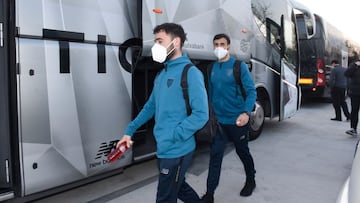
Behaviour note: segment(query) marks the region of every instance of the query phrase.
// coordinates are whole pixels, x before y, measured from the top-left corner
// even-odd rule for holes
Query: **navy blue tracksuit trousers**
[[[253,159],[250,153],[248,145],[248,139],[249,123],[245,126],[241,127],[234,125],[230,125],[220,124],[221,128],[219,128],[212,144],[211,145],[210,155],[209,170],[207,181],[207,194],[214,194],[215,190],[219,183],[222,162],[225,148],[228,141],[229,140],[233,142],[236,150],[236,152],[242,162],[243,163],[247,179],[255,179],[255,169]]]
[[[176,203],[178,198],[186,203],[201,203],[202,201],[194,190],[185,180],[185,175],[188,168],[191,162],[194,151],[192,151],[184,156],[177,158],[158,158],[158,165],[160,173],[159,176],[156,203]]]

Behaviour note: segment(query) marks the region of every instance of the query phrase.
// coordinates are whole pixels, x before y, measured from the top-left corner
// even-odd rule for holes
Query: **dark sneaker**
[[[354,137],[357,137],[357,133],[356,129],[353,129],[346,131],[346,134],[348,134]]]
[[[332,118],[329,120],[336,121],[342,121],[342,119],[336,118]]]
[[[203,195],[201,199],[205,202],[203,203],[214,203],[214,198],[212,194],[205,193],[207,194]]]
[[[247,180],[245,184],[240,193],[240,196],[250,196],[252,193],[256,186],[255,180],[249,180],[249,181]]]

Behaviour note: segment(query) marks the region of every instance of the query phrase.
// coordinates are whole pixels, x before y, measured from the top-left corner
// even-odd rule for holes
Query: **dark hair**
[[[214,36],[213,41],[214,41],[221,38],[225,38],[228,44],[230,44],[230,40],[229,36],[223,33],[219,34],[218,34]]]
[[[184,30],[181,25],[173,23],[164,23],[160,25],[158,25],[156,26],[153,31],[153,34],[155,34],[161,31],[163,31],[168,34],[172,35],[172,37],[179,37],[181,40],[181,47],[182,47],[186,39],[186,34],[184,31]]]
[[[331,64],[339,64],[338,60],[333,60],[332,59]]]

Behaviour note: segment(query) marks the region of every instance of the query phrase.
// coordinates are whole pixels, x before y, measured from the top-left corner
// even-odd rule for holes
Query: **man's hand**
[[[249,115],[248,114],[244,112],[245,113],[240,114],[237,119],[236,121],[236,125],[240,127],[243,126],[244,126],[248,123],[249,119]]]
[[[116,147],[119,147],[122,143],[126,142],[127,147],[129,148],[133,145],[133,141],[131,140],[131,136],[127,135],[123,135],[122,139],[117,143]]]

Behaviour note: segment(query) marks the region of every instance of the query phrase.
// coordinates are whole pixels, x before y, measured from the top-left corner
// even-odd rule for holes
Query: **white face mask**
[[[157,62],[162,63],[166,60],[167,56],[172,53],[175,49],[175,47],[167,53],[167,48],[173,43],[175,39],[166,47],[164,47],[157,43],[155,43],[151,49],[152,55],[153,60]]]
[[[228,51],[229,50],[227,50],[222,47],[217,47],[216,49],[215,47],[214,53],[215,55],[219,60],[222,59],[227,55]]]

